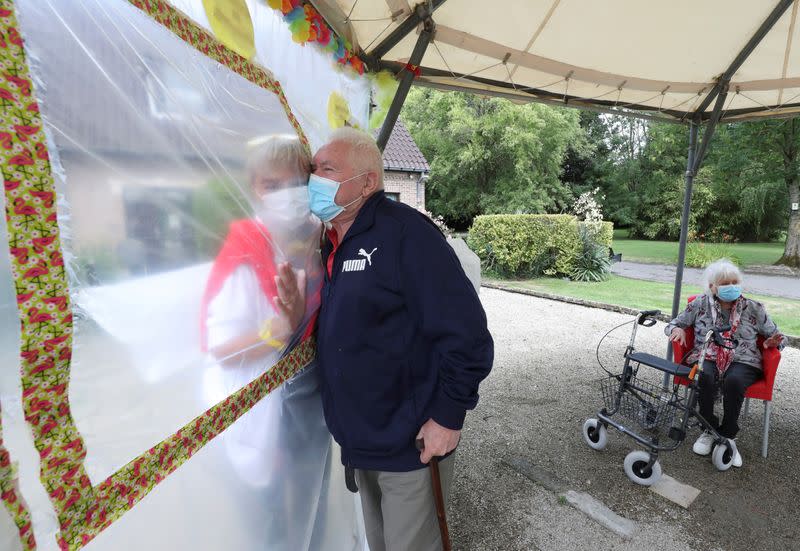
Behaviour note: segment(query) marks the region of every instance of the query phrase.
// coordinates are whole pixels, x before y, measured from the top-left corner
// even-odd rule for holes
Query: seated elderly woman
[[[728,260],[722,259],[712,263],[705,270],[706,292],[695,300],[665,328],[665,332],[671,339],[685,346],[687,331],[695,331],[694,348],[684,362],[690,364],[698,361],[705,335],[710,328],[731,325],[730,333],[724,334],[738,340],[738,346],[732,350],[710,344],[703,362],[699,381],[699,414],[718,430],[719,435],[734,440],[739,429],[738,421],[747,388],[762,377],[762,355],[757,342],[759,336],[764,337],[763,348],[784,346],[785,337],[779,332],[776,325],[769,317],[763,304],[742,296],[742,275],[739,269]],[[708,455],[712,450],[714,438],[707,430],[694,442],[693,451],[700,455]],[[722,423],[714,414],[715,399],[721,393],[723,400],[723,414]],[[733,466],[742,467],[742,457],[734,445]]]

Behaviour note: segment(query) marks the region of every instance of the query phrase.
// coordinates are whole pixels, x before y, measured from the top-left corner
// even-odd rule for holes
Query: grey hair
[[[310,173],[311,161],[309,153],[303,146],[298,137],[287,134],[276,134],[256,138],[248,142],[249,149],[247,163],[247,173],[251,177],[260,172],[274,170],[278,168],[285,168],[295,172],[302,177],[307,177]]]
[[[716,285],[721,281],[725,279],[735,279],[741,283],[742,281],[742,274],[739,268],[728,259],[723,258],[713,262],[706,267],[703,278],[705,286],[705,292],[710,295],[712,294],[710,286]]]
[[[379,188],[383,188],[384,177],[383,162],[383,157],[381,152],[372,136],[363,131],[350,127],[342,127],[331,133],[328,143],[344,143],[348,145],[350,154],[350,163],[356,173],[368,172],[369,171],[373,172],[377,175],[378,179]]]

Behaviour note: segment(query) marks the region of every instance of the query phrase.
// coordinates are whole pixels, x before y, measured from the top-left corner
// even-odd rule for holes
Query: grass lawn
[[[678,242],[655,241],[628,239],[628,229],[614,229],[613,248],[615,253],[622,253],[624,260],[639,262],[669,264],[674,264],[677,258],[678,248]],[[763,265],[771,265],[780,258],[784,250],[784,243],[772,243],[737,243],[730,245],[732,253],[740,258],[744,266],[756,264]]]
[[[644,310],[657,308],[667,314],[671,313],[673,284],[636,280],[613,275],[607,281],[598,283],[589,283],[569,281],[555,278],[544,278],[518,281],[506,280],[495,280],[495,282],[513,287],[530,289],[547,293],[578,298]],[[756,295],[746,295],[765,304],[770,315],[783,333],[800,337],[800,300],[796,300]],[[701,292],[700,287],[684,286],[682,290],[682,305],[688,296]]]

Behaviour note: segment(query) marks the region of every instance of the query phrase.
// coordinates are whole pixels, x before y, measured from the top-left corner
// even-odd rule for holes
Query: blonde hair
[[[738,267],[729,260],[724,258],[713,262],[707,266],[704,272],[704,276],[705,292],[710,295],[712,294],[711,285],[718,285],[719,282],[726,279],[734,279],[740,283],[742,282],[742,274]]]
[[[248,143],[249,149],[246,167],[248,174],[251,178],[259,173],[271,171],[281,167],[297,173],[301,177],[305,178],[310,174],[311,160],[310,155],[296,136],[285,134],[277,134],[255,138]]]
[[[334,131],[330,136],[328,143],[343,143],[348,146],[350,158],[349,160],[356,173],[369,172],[373,172],[377,175],[379,188],[383,188],[384,177],[383,164],[383,157],[381,152],[372,136],[360,130],[350,127],[343,127]]]

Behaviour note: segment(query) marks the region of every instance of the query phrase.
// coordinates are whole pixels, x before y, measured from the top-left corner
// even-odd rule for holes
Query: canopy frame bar
[[[572,107],[604,113],[675,123],[686,124],[683,120],[684,112],[627,103],[621,105],[614,101],[602,100],[597,100],[589,102],[578,96],[572,96],[540,89],[532,88],[521,89],[515,87],[510,83],[487,79],[474,75],[464,75],[443,70],[420,67],[420,77],[452,77],[481,84],[485,84],[508,90],[507,94],[500,90],[473,89],[468,87],[460,87],[454,84],[434,82],[422,79],[417,81],[417,85],[449,91],[460,91],[473,94],[493,96],[520,101],[531,101],[561,107]],[[382,61],[379,67],[397,73],[404,67],[401,63]],[[654,114],[640,113],[631,109],[649,112]],[[656,114],[665,114],[669,117],[660,117]],[[632,111],[624,111],[628,107]]]
[[[414,9],[411,15],[401,22],[391,33],[372,49],[369,53],[365,52],[361,54],[370,68],[377,71],[383,57],[402,40],[416,29],[420,23],[425,23],[430,18],[434,11],[440,7],[447,0],[428,0],[417,5]],[[415,65],[421,64],[421,59]]]
[[[750,55],[788,9],[795,0],[780,0],[772,11],[745,45],[727,69],[719,78],[717,83],[711,91],[696,109],[695,114],[702,113],[709,107],[716,96],[722,93],[723,87],[726,91],[734,74],[743,64]]]
[[[435,25],[429,14],[423,22],[423,28],[418,37],[407,66],[401,70],[402,76],[376,141],[380,150],[384,151],[416,74],[417,69],[423,58],[428,46],[432,39],[435,31]]]

